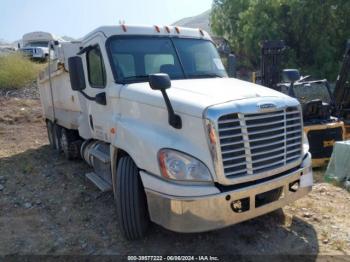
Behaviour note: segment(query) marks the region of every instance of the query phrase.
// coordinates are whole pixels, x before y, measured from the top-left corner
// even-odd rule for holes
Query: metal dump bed
[[[50,62],[46,69],[39,74],[38,83],[44,118],[56,122],[60,125],[70,129],[78,129],[78,119],[81,109],[77,93],[72,90],[68,71],[69,70],[67,61],[69,56],[76,54],[79,50],[79,42],[74,42],[72,43],[62,43],[54,47],[54,50],[56,59],[51,61]]]

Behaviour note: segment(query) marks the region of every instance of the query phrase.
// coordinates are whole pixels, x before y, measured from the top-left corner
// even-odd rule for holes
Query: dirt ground
[[[61,255],[93,254],[150,255],[191,254],[241,255],[248,254],[303,254],[316,256],[323,254],[341,255],[350,253],[350,194],[345,190],[323,182],[323,170],[315,171],[315,187],[310,195],[276,212],[224,229],[207,233],[195,234],[180,234],[171,232],[154,225],[145,239],[133,242],[129,242],[123,239],[117,227],[117,220],[112,193],[101,193],[83,176],[89,169],[87,165],[81,161],[75,162],[66,161],[62,155],[58,155],[49,147],[44,123],[41,118],[40,102],[36,100],[0,97],[0,255],[15,254],[48,254]]]

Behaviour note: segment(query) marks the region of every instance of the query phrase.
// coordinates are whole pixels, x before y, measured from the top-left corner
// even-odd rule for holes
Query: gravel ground
[[[9,97],[13,98],[30,99],[39,99],[39,92],[36,81],[33,81],[35,82],[29,84],[25,87],[20,89],[14,89],[12,88],[8,89],[4,88],[0,88],[0,97]]]
[[[129,242],[123,239],[117,227],[118,223],[112,194],[99,192],[83,175],[90,170],[82,161],[69,162],[49,148],[39,100],[22,99],[18,98],[8,98],[0,97],[0,255],[15,254],[49,254],[54,255],[109,254],[134,255],[207,254],[224,255],[300,254],[309,255],[314,260],[321,255],[350,255],[350,194],[345,190],[323,182],[323,171],[318,169],[315,173],[316,184],[310,195],[278,211],[225,229],[199,234],[179,234],[171,232],[154,225],[145,239],[133,242]],[[350,257],[341,256],[345,259]]]

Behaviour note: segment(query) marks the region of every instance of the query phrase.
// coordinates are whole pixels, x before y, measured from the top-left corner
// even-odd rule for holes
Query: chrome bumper
[[[225,227],[265,214],[282,207],[304,196],[310,192],[312,187],[312,171],[309,163],[308,165],[283,176],[260,184],[226,192],[207,196],[191,197],[174,197],[145,188],[147,198],[150,217],[152,221],[170,230],[178,232],[202,232]],[[262,206],[257,207],[255,201],[257,195],[281,187],[283,188],[282,196],[277,200]],[[242,212],[234,212],[232,206],[233,201],[242,199],[249,198],[249,210]],[[289,188],[290,184],[299,180],[299,187],[296,192],[292,192]]]

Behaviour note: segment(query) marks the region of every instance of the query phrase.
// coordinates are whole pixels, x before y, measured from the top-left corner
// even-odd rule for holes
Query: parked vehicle
[[[49,42],[52,41],[64,41],[50,33],[45,32],[41,32],[37,31],[39,32],[33,32],[23,35],[22,40],[22,48],[19,44],[19,50],[23,52],[31,58],[35,60],[46,61],[48,60],[49,56]],[[53,57],[50,58],[53,59]]]
[[[261,71],[259,79],[263,85],[291,96],[297,98],[302,105],[304,128],[306,134],[310,145],[310,150],[312,157],[312,163],[313,167],[320,167],[326,165],[329,161],[336,141],[343,141],[345,138],[345,131],[344,124],[338,116],[336,112],[337,104],[327,80],[319,80],[307,81],[310,76],[302,78],[298,70],[282,70],[282,57],[285,49],[285,45],[284,41],[263,41],[261,49]],[[299,79],[289,79],[288,74],[292,74]]]
[[[94,170],[86,175],[101,191],[113,190],[118,214],[118,224],[126,239],[136,239],[144,236],[151,221],[171,230],[179,232],[203,232],[229,226],[270,212],[306,195],[311,189],[313,181],[310,156],[307,139],[303,134],[301,107],[297,100],[274,90],[228,77],[210,36],[202,30],[172,27],[118,25],[100,27],[77,42],[58,43],[54,48],[57,57],[39,77],[39,88],[50,144],[58,151],[62,150],[67,159],[83,158]]]
[[[278,85],[282,92],[298,99],[302,106],[304,127],[304,131],[309,141],[313,167],[319,167],[324,165],[329,162],[333,151],[333,147],[337,141],[343,141],[345,138],[345,130],[343,121],[336,117],[335,108],[336,108],[334,98],[329,84],[326,79],[309,81],[306,79],[309,77],[301,77],[299,71],[294,69],[283,70],[284,82]],[[287,75],[287,74],[293,73],[296,78],[291,80]]]

